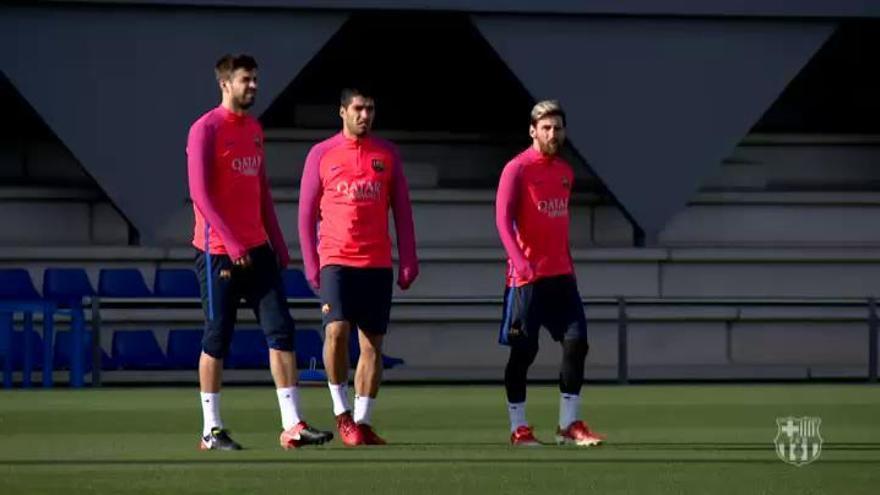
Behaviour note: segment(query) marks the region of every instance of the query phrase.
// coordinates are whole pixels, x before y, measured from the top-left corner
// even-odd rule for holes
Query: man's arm
[[[514,222],[515,214],[519,199],[518,184],[520,167],[516,162],[506,164],[501,176],[496,196],[496,227],[505,250],[513,265],[515,270],[520,277],[530,280],[534,277],[534,269],[517,243]]]
[[[201,121],[191,127],[187,142],[187,158],[188,180],[191,199],[210,227],[217,230],[231,259],[238,260],[246,254],[246,250],[243,244],[236,239],[230,227],[220,214],[216,203],[208,192],[209,176],[213,162],[214,137],[212,130]]]
[[[320,157],[322,153],[317,146],[312,148],[306,159],[300,186],[298,213],[298,227],[300,247],[302,253],[306,279],[315,290],[320,288],[320,270],[317,246],[317,229],[320,201],[322,194],[322,189],[320,175]]]
[[[407,181],[403,172],[400,158],[395,151],[393,169],[393,182],[391,194],[391,201],[397,238],[399,263],[398,284],[401,289],[406,291],[418,276],[419,270],[415,239],[413,216]]]

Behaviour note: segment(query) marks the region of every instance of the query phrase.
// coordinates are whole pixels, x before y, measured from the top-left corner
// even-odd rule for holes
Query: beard
[[[356,122],[352,122],[348,127],[351,134],[358,136],[362,136],[368,134],[371,128],[371,123],[367,122],[360,124]]]
[[[256,100],[256,96],[255,92],[251,93],[244,93],[235,99],[238,106],[243,109],[248,109],[252,107]]]
[[[562,144],[562,142],[558,140],[550,140],[548,141],[539,141],[538,143],[539,149],[542,154],[549,155],[553,155],[557,154]]]

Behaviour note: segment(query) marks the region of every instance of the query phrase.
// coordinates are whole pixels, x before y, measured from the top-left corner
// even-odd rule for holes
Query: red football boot
[[[306,422],[302,421],[290,429],[282,432],[279,439],[281,447],[286,450],[307,445],[320,445],[331,440],[334,435],[330,432],[318,430],[310,427]]]
[[[542,445],[535,437],[531,426],[526,425],[522,426],[519,426],[511,435],[510,441],[512,446],[538,446]]]
[[[363,439],[363,443],[367,445],[386,445],[387,443],[385,440],[376,434],[371,425],[364,423],[358,425]]]
[[[337,416],[337,428],[341,439],[344,444],[351,447],[365,444],[364,438],[361,430],[353,420],[350,412],[345,412]]]
[[[555,439],[558,445],[569,444],[580,446],[595,446],[599,445],[605,440],[605,436],[591,431],[584,421],[578,420],[573,422],[564,430],[558,428]]]

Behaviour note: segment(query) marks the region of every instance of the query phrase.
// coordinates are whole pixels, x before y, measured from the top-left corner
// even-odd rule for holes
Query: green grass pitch
[[[608,435],[608,444],[595,448],[545,446],[531,449],[509,448],[505,401],[502,386],[385,386],[373,414],[377,429],[391,445],[347,450],[336,440],[326,446],[283,452],[276,443],[280,429],[276,397],[271,387],[228,387],[223,393],[223,420],[246,450],[239,452],[199,452],[196,448],[202,419],[195,388],[162,388],[82,390],[17,390],[0,392],[0,494],[262,494],[473,493],[482,495],[532,493],[617,494],[729,493],[760,494],[880,493],[880,387],[850,384],[794,385],[674,385],[586,386],[582,411],[593,428]],[[773,449],[776,416],[821,416],[824,444],[819,460],[799,468],[780,462]],[[558,393],[554,387],[532,385],[529,390],[528,414],[540,440],[551,441],[557,417]],[[301,394],[307,419],[318,427],[333,427],[327,387],[307,387]]]

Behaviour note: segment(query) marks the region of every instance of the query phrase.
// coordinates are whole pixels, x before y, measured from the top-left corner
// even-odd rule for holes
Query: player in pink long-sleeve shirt
[[[361,90],[347,89],[342,92],[340,112],[344,127],[340,133],[314,146],[307,157],[301,183],[299,209],[299,235],[307,279],[320,294],[325,332],[324,360],[340,436],[347,445],[380,445],[386,443],[372,429],[371,412],[380,385],[382,366],[382,346],[390,314],[393,272],[388,220],[389,207],[394,213],[399,259],[398,286],[407,290],[418,274],[412,213],[407,184],[397,151],[392,144],[370,134],[375,109],[373,97]],[[353,415],[348,401],[348,343],[352,328],[358,332],[360,354],[355,377],[355,401]]]
[[[247,113],[255,99],[257,87],[257,63],[248,55],[227,55],[218,60],[215,71],[222,94],[222,104],[200,117],[190,128],[187,144],[188,177],[195,218],[193,245],[196,249],[196,270],[199,277],[206,320],[199,366],[200,389],[204,423],[202,436],[199,445],[202,450],[237,450],[242,447],[229,436],[220,417],[220,393],[223,362],[231,343],[239,301],[243,297],[256,314],[265,334],[269,350],[270,366],[276,386],[282,421],[281,446],[286,449],[311,444],[320,444],[332,439],[332,433],[316,430],[303,421],[299,412],[296,364],[294,350],[294,322],[288,311],[280,272],[289,262],[288,251],[276,217],[264,166],[263,135],[259,122]]]
[[[541,326],[546,326],[555,341],[562,343],[562,362],[560,376],[560,413],[556,441],[583,446],[600,444],[604,437],[591,431],[584,421],[579,419],[580,392],[583,382],[584,363],[588,350],[586,319],[574,275],[574,269],[569,247],[569,204],[571,188],[574,180],[572,167],[558,154],[565,138],[565,114],[557,101],[541,101],[532,109],[530,132],[532,145],[509,162],[502,172],[496,199],[496,225],[503,245],[508,255],[507,285],[499,342],[511,347],[505,373],[505,384],[513,445],[538,445],[531,426],[526,421],[525,413],[527,372],[538,351],[538,339]]]

